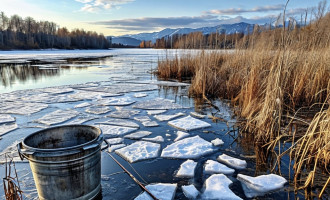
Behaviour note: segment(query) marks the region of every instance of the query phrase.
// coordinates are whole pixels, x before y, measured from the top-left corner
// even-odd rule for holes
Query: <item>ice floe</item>
[[[96,104],[100,105],[111,106],[125,106],[130,105],[136,102],[136,101],[131,100],[129,97],[124,97],[122,98],[118,98],[102,99],[98,99],[100,100],[96,101]]]
[[[173,115],[156,115],[154,116],[157,120],[162,121],[166,121],[176,118],[180,116],[184,116],[185,114],[181,112],[178,113]]]
[[[92,107],[88,107],[85,111],[85,112],[93,114],[97,114],[98,115],[107,113],[111,111],[111,109],[109,107],[105,106],[90,106]]]
[[[83,102],[85,103],[81,103],[73,107],[75,108],[79,108],[86,107],[91,105],[93,105],[87,102]]]
[[[142,138],[142,140],[147,141],[160,143],[164,142],[164,138],[161,136],[155,136],[157,137],[149,138]]]
[[[142,122],[143,126],[148,127],[155,127],[160,125],[155,121],[144,121]]]
[[[74,110],[57,110],[55,111],[47,114],[40,118],[34,121],[36,122],[48,125],[50,126],[51,125],[58,124],[66,121],[77,116],[80,113]]]
[[[103,97],[115,96],[119,96],[122,94],[114,94],[98,92],[88,91],[79,91],[73,94],[68,95],[68,98],[74,99],[78,101],[79,100],[88,100],[101,99]]]
[[[226,164],[236,169],[242,169],[246,168],[247,164],[245,160],[243,160],[229,156],[225,154],[220,155],[217,159],[217,160]]]
[[[139,110],[127,109],[121,109],[117,107],[116,106],[117,111],[111,112],[107,117],[117,118],[126,119],[131,118],[132,116],[136,115],[141,112]]]
[[[205,182],[205,190],[202,195],[202,199],[217,200],[241,200],[241,198],[237,196],[231,191],[229,187],[232,183],[232,181],[222,174],[214,174],[209,177]]]
[[[13,123],[9,124],[4,124],[0,125],[0,136],[2,136],[18,128],[17,124],[16,123]]]
[[[152,120],[147,116],[136,116],[138,117],[134,117],[134,120],[141,122],[150,121]]]
[[[123,142],[125,140],[122,138],[113,138],[109,139],[106,139],[106,142],[110,145],[118,144]]]
[[[54,87],[50,88],[43,88],[42,91],[48,93],[55,94],[59,94],[70,93],[74,91],[72,88],[61,88]]]
[[[174,198],[177,187],[177,184],[162,183],[158,183],[156,184],[150,184],[145,187],[158,199],[161,200],[173,200]],[[136,197],[134,200],[154,200],[145,192],[143,192],[143,193]]]
[[[132,133],[124,136],[124,138],[134,139],[138,139],[148,136],[152,134],[152,132],[148,131],[139,131]]]
[[[149,95],[146,93],[136,93],[135,92],[134,97],[139,98],[145,97]]]
[[[133,108],[136,108],[148,110],[156,110],[179,109],[183,107],[179,105],[175,103],[174,104],[172,100],[160,98],[157,98],[155,99],[144,101],[139,102],[133,105]]]
[[[202,119],[206,117],[206,115],[203,115],[196,112],[190,112],[190,115],[198,118]]]
[[[175,142],[187,137],[191,135],[190,134],[182,131],[177,131],[176,135],[177,133],[177,136],[175,140],[174,139]]]
[[[99,122],[96,123],[101,124],[106,124],[110,125],[123,126],[137,128],[141,127],[136,123],[132,121],[124,119],[108,119],[110,120]]]
[[[106,138],[109,137],[116,137],[127,134],[133,132],[137,130],[137,128],[127,127],[118,126],[108,125],[100,125],[96,126],[99,127],[102,131],[102,132]]]
[[[168,110],[147,110],[147,114],[150,115],[154,115],[161,114],[167,111]]]
[[[263,175],[255,177],[253,177],[241,174],[237,174],[237,181],[238,179],[241,183],[246,197],[250,198],[258,196],[262,196],[266,194],[267,193],[278,190],[284,187],[284,186],[287,182],[288,181],[284,178],[278,175],[274,174]]]
[[[145,160],[158,157],[160,148],[160,144],[153,143],[151,142],[142,141],[138,141],[130,145],[115,151],[116,153],[131,163],[143,160]]]
[[[10,115],[4,114],[0,114],[0,124],[7,123],[15,122],[17,120],[15,118]]]
[[[233,169],[229,168],[225,165],[213,160],[207,160],[204,166],[204,170],[206,174],[209,174],[220,173],[228,175],[228,174],[232,174],[236,171]]]
[[[211,126],[210,124],[201,120],[194,118],[190,116],[188,116],[186,117],[174,120],[168,122],[168,124],[178,129],[184,130],[187,131],[195,130],[197,129],[209,127]]]
[[[110,153],[115,151],[116,150],[120,149],[126,146],[125,144],[114,144],[116,145],[111,145],[108,149],[108,150]]]
[[[183,187],[182,185],[182,190],[185,196],[189,199],[196,199],[199,194],[199,192],[194,185],[184,185]]]
[[[119,94],[131,92],[135,92],[150,91],[158,89],[158,86],[154,85],[140,84],[119,83],[118,83],[110,85],[98,87],[90,88],[92,87],[82,88],[80,89],[87,90],[101,92],[117,94]]]
[[[211,141],[211,143],[215,146],[219,146],[224,144],[224,143],[221,139],[217,138]]]
[[[64,123],[68,125],[75,124],[82,124],[88,121],[90,121],[96,119],[95,117],[87,115],[81,115],[83,116],[79,116],[71,121],[67,123]]]
[[[203,139],[198,136],[194,136],[194,137],[185,138],[167,146],[167,147],[163,149],[161,156],[161,157],[170,158],[192,159],[198,158],[209,153],[213,152],[212,143],[209,142]]]
[[[26,115],[30,115],[38,112],[48,107],[48,105],[43,103],[36,103],[18,102],[3,102],[1,103],[0,104],[0,113],[7,114],[13,114]]]
[[[181,164],[179,169],[176,175],[178,177],[187,177],[191,178],[194,177],[196,165],[197,165],[197,162],[196,162],[192,160],[188,160],[186,161]]]

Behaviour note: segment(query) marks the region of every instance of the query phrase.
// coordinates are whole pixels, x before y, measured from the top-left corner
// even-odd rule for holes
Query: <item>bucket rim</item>
[[[102,142],[103,142],[103,137],[102,130],[99,128],[95,126],[89,125],[58,125],[60,126],[56,126],[40,130],[31,134],[30,134],[23,139],[22,144],[23,148],[28,150],[32,150],[38,152],[47,152],[64,151],[68,150],[77,149],[94,143],[100,140],[100,137]],[[26,144],[25,142],[28,138],[32,136],[46,131],[60,128],[64,128],[65,127],[86,127],[95,129],[99,135],[95,138],[92,140],[82,144],[69,147],[61,148],[49,149],[45,149],[32,147]]]

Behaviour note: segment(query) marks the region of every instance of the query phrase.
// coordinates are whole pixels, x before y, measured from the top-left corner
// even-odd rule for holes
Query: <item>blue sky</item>
[[[264,24],[275,19],[283,10],[286,0],[182,0],[1,0],[0,11],[4,11],[7,16],[17,14],[23,17],[30,16],[38,20],[46,20],[56,22],[59,26],[71,29],[76,28],[82,28],[107,35],[120,35],[144,32],[152,32],[161,30],[165,28],[175,28],[184,27],[195,28],[214,25],[243,22]],[[304,12],[307,8],[316,7],[319,1],[315,0],[290,0],[288,6],[288,11],[289,15],[300,19],[300,13]]]

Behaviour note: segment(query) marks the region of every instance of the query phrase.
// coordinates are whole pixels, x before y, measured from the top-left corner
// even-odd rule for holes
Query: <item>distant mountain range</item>
[[[156,40],[165,37],[171,36],[177,34],[188,34],[194,32],[202,32],[204,35],[217,32],[220,33],[232,34],[237,33],[245,33],[245,34],[252,31],[253,29],[254,24],[250,24],[243,22],[239,23],[231,24],[224,24],[212,27],[192,28],[179,28],[173,29],[167,28],[162,30],[158,32],[148,33],[130,34],[117,37],[113,37],[112,43],[119,43],[127,45],[139,46],[138,45],[137,43],[139,43],[144,40],[147,41],[151,40],[152,42],[156,42]]]

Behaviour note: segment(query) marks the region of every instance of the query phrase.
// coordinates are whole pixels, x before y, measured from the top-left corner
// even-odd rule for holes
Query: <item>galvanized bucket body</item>
[[[18,149],[21,156],[29,160],[30,165],[40,200],[51,200],[74,199],[79,200],[92,199],[98,195],[101,189],[101,144],[103,141],[103,136],[101,130],[93,126],[81,125],[70,125],[51,128],[36,132],[28,136],[18,145]]]

